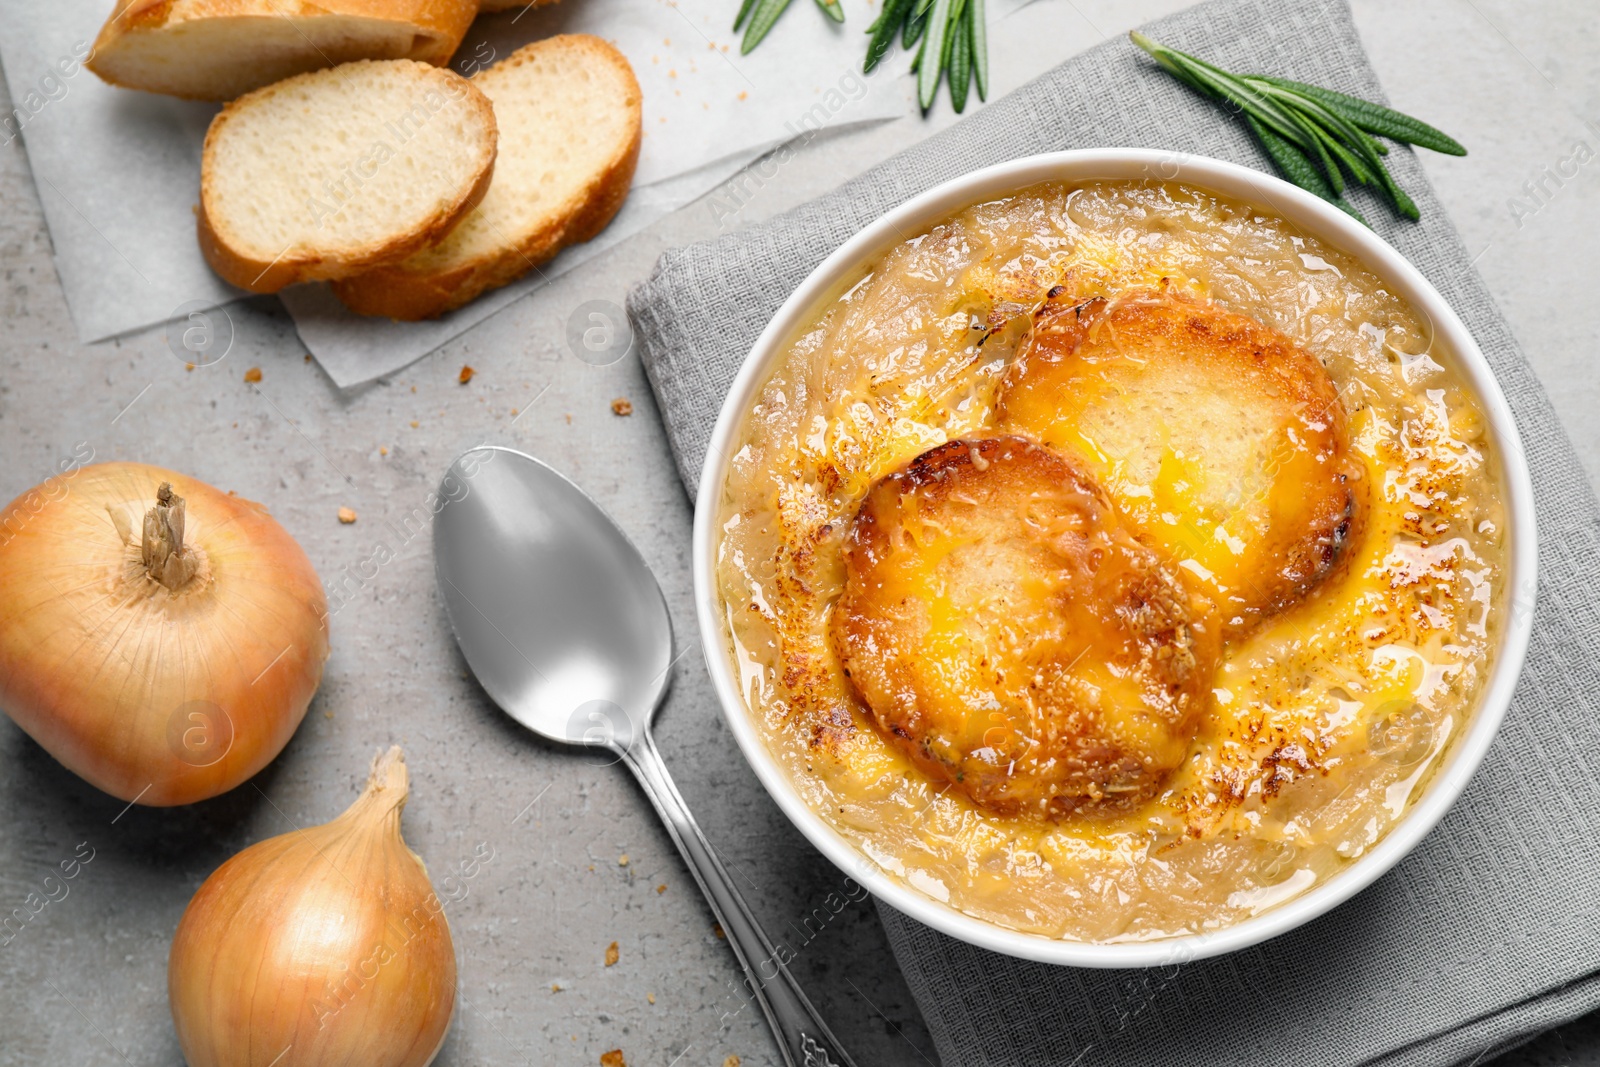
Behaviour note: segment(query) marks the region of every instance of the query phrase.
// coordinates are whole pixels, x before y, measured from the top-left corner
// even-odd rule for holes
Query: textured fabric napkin
[[[1467,321],[1511,401],[1533,468],[1540,547],[1540,593],[1530,657],[1507,722],[1465,795],[1415,852],[1378,883],[1321,920],[1251,950],[1165,969],[1120,973],[1051,967],[999,957],[946,937],[881,907],[893,946],[947,1066],[960,1065],[1442,1065],[1480,1059],[1600,1005],[1600,866],[1594,854],[1600,823],[1600,609],[1600,511],[1565,433],[1413,156],[1402,149],[1389,156],[1394,173],[1422,207],[1422,223],[1403,223],[1370,198],[1357,203],[1381,234],[1417,265]],[[977,167],[1041,151],[1096,146],[1149,146],[1271,168],[1237,122],[1161,73],[1125,39],[1109,41],[827,196],[760,226],[667,254],[628,301],[637,336],[687,486],[697,484],[709,432],[730,380],[767,318],[812,267],[863,225],[916,192]],[[1341,0],[1215,0],[1153,24],[1152,37],[1238,69],[1284,74],[1382,101],[1382,91]]]

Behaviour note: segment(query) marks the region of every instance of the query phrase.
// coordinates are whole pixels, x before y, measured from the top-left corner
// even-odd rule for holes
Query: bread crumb
[[[741,101],[748,99],[748,91],[740,91],[736,98]]]
[[[195,369],[196,365],[192,363],[186,363],[185,367],[186,371],[192,371]]]
[[[601,1067],[628,1067],[621,1049],[615,1049],[601,1054],[600,1059]]]
[[[313,360],[312,354],[306,353],[303,358],[303,362],[309,363]]]
[[[388,456],[388,450],[386,446],[380,446],[379,452],[381,456]]]
[[[713,934],[719,939],[726,939],[726,934],[720,923],[713,923]]]
[[[519,413],[519,409],[513,407],[510,411],[511,416],[516,417]]]
[[[622,867],[628,866],[629,862],[628,854],[624,853],[618,857],[618,865]]]
[[[465,385],[471,381],[476,372],[474,368],[469,365],[463,365],[459,373],[458,379],[459,384]]]
[[[628,416],[632,414],[633,408],[631,401],[626,398],[621,397],[614,399],[611,403],[611,409],[616,416]]]
[[[338,510],[337,515],[339,522],[346,525],[355,523],[357,520],[357,514],[354,509],[342,506]]]
[[[410,388],[411,393],[415,394],[417,391],[416,385],[411,385]]]
[[[604,958],[604,966],[609,967],[614,966],[619,960],[620,955],[618,942],[614,941],[606,947]]]
[[[567,425],[571,425],[572,421],[572,417],[571,413],[565,413],[565,420]]]
[[[659,894],[664,894],[668,887],[664,884],[659,884],[656,888],[656,892]]]
[[[739,1056],[735,1054],[729,1054],[723,1062],[723,1067],[741,1067],[741,1060]]]
[[[552,993],[557,993],[562,991],[562,986],[557,983],[552,983],[551,988]]]
[[[259,366],[249,368],[244,375],[243,380],[248,383],[256,383],[262,381],[262,372]]]
[[[410,420],[410,427],[414,429],[419,427],[419,423],[417,420]]]
[[[647,992],[647,1000],[649,1004],[654,1005],[656,1001],[655,996],[653,992]]]

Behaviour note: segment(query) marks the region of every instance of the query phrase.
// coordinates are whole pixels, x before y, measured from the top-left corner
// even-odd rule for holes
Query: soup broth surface
[[[1021,931],[1091,942],[1161,938],[1223,927],[1293,899],[1363,855],[1407,812],[1474,712],[1502,614],[1505,522],[1485,416],[1426,321],[1356,261],[1265,211],[1176,183],[1043,184],[966,210],[889,250],[791,340],[745,419],[720,500],[716,573],[728,650],[759,733],[809,805],[874,863],[925,894],[971,915]],[[844,584],[843,541],[873,482],[951,438],[996,435],[996,391],[1046,293],[1063,283],[1088,296],[1170,288],[1270,325],[1320,360],[1337,386],[1366,490],[1366,514],[1345,566],[1298,604],[1229,641],[1188,756],[1157,797],[1132,811],[1057,819],[990,814],[922,773],[884,739],[844,675],[830,635],[830,614]]]

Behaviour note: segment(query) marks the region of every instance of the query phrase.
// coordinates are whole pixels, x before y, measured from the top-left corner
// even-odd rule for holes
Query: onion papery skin
[[[321,583],[304,551],[261,505],[227,494],[177,472],[138,463],[89,465],[21,495],[0,514],[0,707],[62,765],[113,797],[155,807],[187,804],[226,792],[256,774],[281,751],[306,713],[328,654],[327,602]],[[164,482],[186,503],[184,542],[203,559],[196,574],[175,592],[150,576],[141,556],[140,530]]]
[[[228,860],[200,886],[174,934],[169,965],[169,996],[179,1042],[190,1067],[335,1067],[425,1067],[434,1059],[448,1031],[455,1005],[456,963],[448,923],[422,863],[400,836],[407,773],[398,747],[376,759],[369,787],[349,810],[331,823],[261,841]]]

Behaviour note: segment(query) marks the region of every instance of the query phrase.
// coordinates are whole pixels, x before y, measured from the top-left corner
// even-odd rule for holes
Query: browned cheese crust
[[[833,613],[834,640],[846,672],[884,734],[934,780],[949,782],[988,812],[1056,817],[1079,811],[1126,809],[1152,797],[1186,756],[1220,645],[1202,621],[1203,607],[1176,574],[1128,531],[1114,504],[1082,464],[1015,436],[947,442],[873,485],[860,508],[845,542],[846,585]]]
[[[1248,317],[1169,292],[1134,292],[1113,298],[1078,299],[1063,286],[1051,291],[1002,386],[998,408],[999,425],[1081,458],[1133,524],[1140,538],[1189,572],[1221,613],[1227,634],[1238,635],[1299,601],[1334,571],[1360,530],[1365,496],[1361,465],[1350,449],[1345,413],[1336,387],[1321,362],[1280,333]]]

